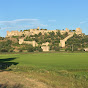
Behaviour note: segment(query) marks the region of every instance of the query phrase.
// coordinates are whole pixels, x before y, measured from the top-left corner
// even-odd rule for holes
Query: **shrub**
[[[41,52],[43,51],[42,48],[38,48],[38,51]]]
[[[2,47],[1,52],[8,52],[8,50],[4,48],[3,49]]]
[[[29,45],[26,47],[28,52],[34,52],[34,47],[31,45]]]
[[[55,51],[60,51],[60,47],[55,47]]]
[[[9,52],[13,52],[13,49],[10,49]]]
[[[24,51],[22,50],[22,49],[18,51],[20,52]]]
[[[43,51],[41,47],[37,46],[39,47],[35,47],[34,50],[35,51],[36,51],[42,52]]]
[[[72,51],[72,49],[68,47],[68,48],[65,49],[65,51]]]

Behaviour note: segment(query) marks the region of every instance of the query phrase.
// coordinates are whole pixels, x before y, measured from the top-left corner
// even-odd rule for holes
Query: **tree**
[[[8,52],[8,50],[4,48],[3,49],[2,47],[1,52]]]
[[[57,34],[56,32],[57,36],[59,36],[60,38],[61,34],[59,30],[58,30]]]
[[[28,45],[27,47],[27,51],[30,52],[34,52],[34,47],[32,45]]]
[[[23,33],[21,37],[25,37],[25,35]]]
[[[19,31],[22,32],[22,30]]]
[[[42,34],[41,31],[38,35],[39,36],[43,35]]]
[[[55,34],[52,30],[52,32],[49,32],[50,36],[55,36]]]
[[[71,30],[74,32],[75,32],[75,30]]]
[[[65,32],[64,36],[67,37],[68,36],[68,32]]]
[[[64,50],[66,51],[71,51],[73,50],[69,47]]]
[[[43,51],[41,47],[38,47],[38,51],[41,52]]]
[[[60,51],[60,47],[58,46],[56,46],[54,47],[55,51]]]

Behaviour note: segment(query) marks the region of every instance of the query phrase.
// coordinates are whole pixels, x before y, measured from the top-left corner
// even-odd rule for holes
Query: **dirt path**
[[[20,74],[11,72],[3,71],[4,72],[0,72],[0,85],[3,84],[5,84],[9,86],[15,85],[16,86],[20,86],[17,88],[52,88],[47,85],[43,83],[38,81],[38,80],[33,79],[29,76],[30,77],[26,76],[24,75],[26,74]]]

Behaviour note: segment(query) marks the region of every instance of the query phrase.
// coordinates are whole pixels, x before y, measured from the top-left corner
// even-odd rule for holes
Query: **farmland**
[[[11,78],[11,81],[17,80],[15,78],[19,76],[23,80],[24,78],[24,81],[26,76],[29,79],[34,80],[40,83],[40,84],[44,84],[42,88],[43,88],[45,84],[45,88],[88,88],[88,53],[30,53],[28,54],[1,54],[0,57],[0,64],[3,64],[3,67],[1,67],[1,70],[8,73],[7,79],[10,79],[8,74],[15,75],[15,77],[13,76],[14,77],[13,80]],[[17,83],[23,84],[24,87],[23,88],[27,87],[26,88],[41,88],[41,87],[30,85],[30,87],[28,87],[26,83],[25,84],[20,82],[21,81],[17,81]],[[3,82],[3,79],[2,79],[0,84],[4,83]],[[2,76],[3,78],[3,75],[1,75],[0,76],[0,80]],[[1,71],[0,75],[1,74],[2,73]],[[6,80],[5,82],[7,82]],[[28,82],[27,80],[26,82]],[[22,78],[23,76],[23,79]]]

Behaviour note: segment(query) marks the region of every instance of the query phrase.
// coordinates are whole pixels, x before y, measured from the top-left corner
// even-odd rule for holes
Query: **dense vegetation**
[[[88,47],[88,35],[78,35],[74,34],[74,36],[67,40],[66,45],[67,49],[66,47],[66,50],[70,50],[71,52],[72,48],[73,46],[73,51],[77,51],[78,50],[83,51],[83,49]]]
[[[1,42],[0,43],[0,52],[12,52],[13,50],[12,46],[11,48],[12,41],[8,40],[5,41]]]

